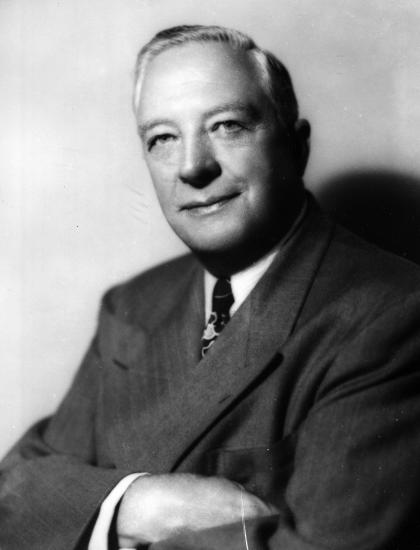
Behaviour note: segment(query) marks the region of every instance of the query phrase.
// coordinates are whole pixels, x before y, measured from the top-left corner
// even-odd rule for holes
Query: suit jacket
[[[191,472],[228,477],[278,507],[280,514],[262,521],[247,521],[246,530],[236,524],[182,536],[152,546],[158,549],[270,548],[274,550],[409,549],[419,548],[420,446],[420,275],[417,267],[368,245],[326,219],[312,202],[302,228],[282,250],[202,361],[198,360],[204,320],[203,269],[192,256],[185,256],[153,269],[108,292],[103,301],[97,333],[69,392],[55,415],[32,428],[4,460],[0,480],[0,549],[70,549],[82,546],[102,499],[123,476],[134,471],[163,472]]]

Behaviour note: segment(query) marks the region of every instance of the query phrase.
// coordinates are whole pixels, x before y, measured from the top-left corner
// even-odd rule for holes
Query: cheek
[[[152,182],[154,187],[155,193],[161,208],[166,218],[170,218],[171,214],[172,207],[174,203],[172,196],[172,190],[170,185],[165,184],[165,182],[161,180],[155,180],[152,175]]]
[[[164,165],[147,162],[148,170],[158,199],[162,206],[166,206],[170,202],[170,198],[174,190],[174,183],[175,179],[173,170],[169,170],[167,165]]]
[[[273,161],[276,153],[272,145],[263,140],[256,140],[245,145],[228,147],[218,151],[218,159],[226,175],[230,175],[241,181],[250,183],[258,179],[265,179],[272,171]]]
[[[217,158],[222,169],[222,174],[234,181],[241,182],[245,184],[255,179],[255,178],[261,169],[261,162],[253,149],[248,147],[246,148],[233,148],[226,150],[218,154]]]
[[[164,182],[174,178],[173,177],[175,172],[175,164],[167,160],[160,160],[154,157],[147,157],[146,160],[146,164],[153,181],[157,183]]]

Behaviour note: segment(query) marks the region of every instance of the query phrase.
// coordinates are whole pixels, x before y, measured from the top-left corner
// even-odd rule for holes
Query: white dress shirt
[[[233,316],[267,270],[279,251],[289,240],[296,232],[300,226],[306,212],[307,206],[306,201],[297,218],[287,233],[277,245],[268,253],[246,269],[231,276],[231,285],[234,302],[230,310],[230,316]],[[148,474],[142,473],[134,473],[122,479],[113,489],[103,502],[89,542],[88,550],[108,550],[108,534],[116,506],[131,483],[140,476]],[[212,308],[212,296],[215,283],[217,279],[213,275],[204,270],[205,315],[205,319],[202,323],[206,323],[210,315]],[[119,549],[122,550],[132,550],[130,549]]]

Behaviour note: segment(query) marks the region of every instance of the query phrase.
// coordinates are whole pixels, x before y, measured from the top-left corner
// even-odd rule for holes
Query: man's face
[[[235,251],[268,236],[279,223],[279,219],[287,209],[289,197],[298,184],[299,174],[288,143],[285,129],[277,120],[261,85],[261,78],[256,68],[254,60],[244,53],[236,52],[228,45],[213,43],[192,43],[165,51],[152,60],[146,70],[137,116],[138,125],[144,148],[145,158],[163,211],[171,227],[192,250],[202,254]]]

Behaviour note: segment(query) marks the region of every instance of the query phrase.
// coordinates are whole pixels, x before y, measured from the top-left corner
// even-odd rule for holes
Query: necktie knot
[[[230,309],[234,302],[234,298],[232,292],[230,280],[229,278],[222,278],[217,280],[213,291],[212,304],[212,310],[202,337],[202,346],[201,355],[204,356],[230,319]]]

